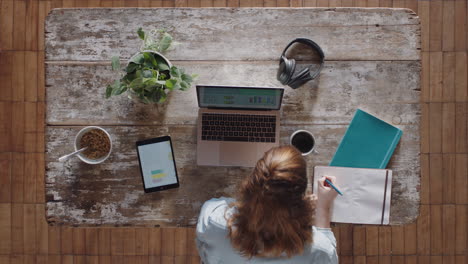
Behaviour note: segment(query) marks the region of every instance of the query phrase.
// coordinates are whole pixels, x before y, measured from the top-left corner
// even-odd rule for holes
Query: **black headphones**
[[[283,85],[287,85],[294,89],[299,87],[309,81],[314,79],[318,76],[320,72],[323,67],[325,55],[320,46],[313,41],[309,39],[303,38],[297,38],[289,43],[286,47],[281,55],[278,69],[277,78]],[[289,47],[296,42],[304,44],[310,47],[318,53],[320,57],[320,64],[319,69],[312,73],[311,74],[310,67],[308,67],[296,74],[294,74],[296,66],[295,60],[286,58],[285,54]]]

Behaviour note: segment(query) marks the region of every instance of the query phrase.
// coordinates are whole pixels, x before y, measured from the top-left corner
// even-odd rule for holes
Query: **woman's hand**
[[[330,223],[331,219],[330,210],[332,204],[338,194],[334,189],[326,185],[325,180],[328,178],[332,183],[334,185],[338,188],[336,185],[336,178],[332,176],[327,176],[326,178],[324,177],[318,180],[317,197],[316,217],[315,222],[315,226],[323,228],[330,228]]]
[[[328,178],[332,183],[334,185],[338,188],[338,186],[336,186],[336,178],[333,176],[328,176],[326,177],[322,177],[322,178],[318,180],[318,195],[317,208],[320,209],[325,209],[329,210],[333,202],[337,196],[338,194],[334,189],[326,184],[325,181]]]

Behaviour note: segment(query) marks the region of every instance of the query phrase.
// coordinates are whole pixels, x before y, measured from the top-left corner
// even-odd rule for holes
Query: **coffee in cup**
[[[313,152],[314,152],[315,144],[315,139],[312,133],[308,131],[304,130],[297,130],[291,135],[290,140],[290,144],[293,146],[301,152],[303,156],[305,156]]]

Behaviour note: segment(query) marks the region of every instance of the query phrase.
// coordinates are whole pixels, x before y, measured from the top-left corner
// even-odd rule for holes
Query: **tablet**
[[[144,189],[146,193],[164,190],[179,187],[179,182],[172,147],[171,138],[167,136],[160,137],[136,142],[137,151]]]

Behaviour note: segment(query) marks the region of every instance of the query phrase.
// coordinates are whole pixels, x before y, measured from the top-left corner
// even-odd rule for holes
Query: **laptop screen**
[[[280,88],[268,88],[246,87],[211,86],[196,86],[198,101],[200,107],[221,108],[246,109],[275,110],[280,109],[284,89]]]

